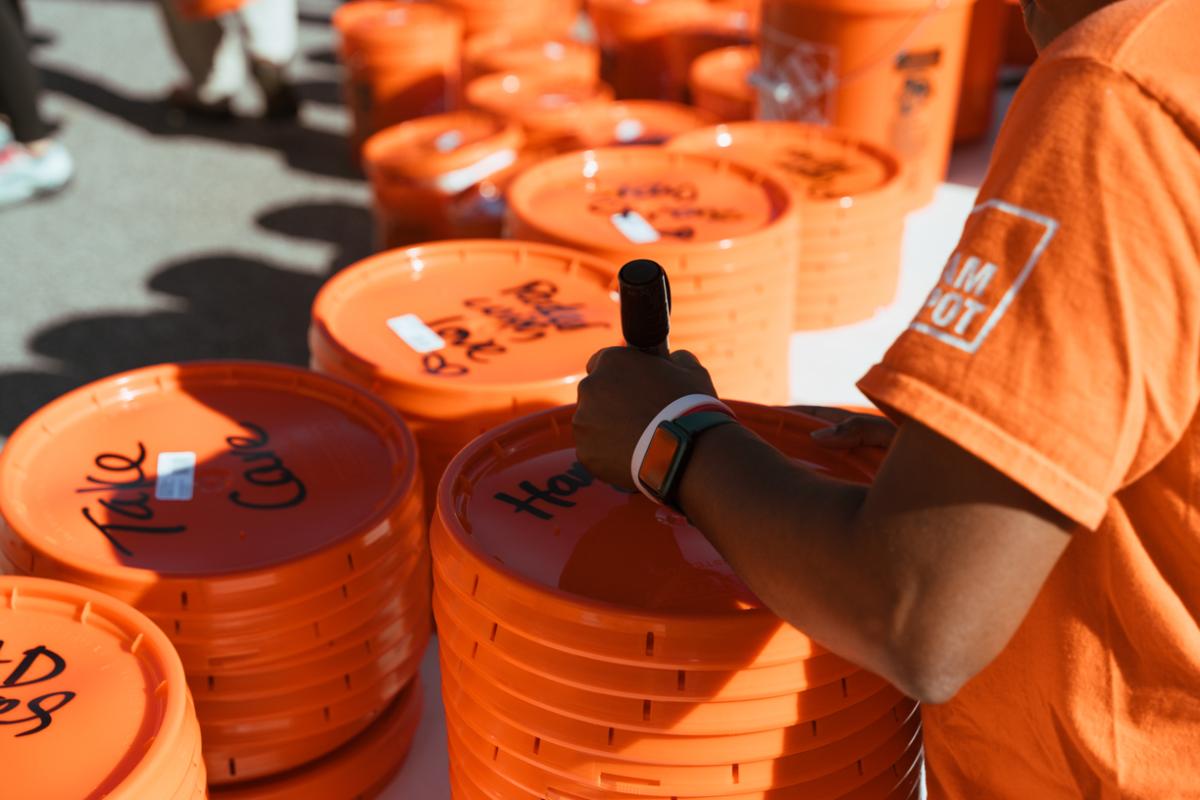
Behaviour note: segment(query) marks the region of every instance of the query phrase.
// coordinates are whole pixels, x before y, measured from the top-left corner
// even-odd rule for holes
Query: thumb
[[[697,357],[689,351],[685,350],[676,350],[671,353],[670,360],[674,363],[685,368],[698,368],[702,367],[701,363]]]

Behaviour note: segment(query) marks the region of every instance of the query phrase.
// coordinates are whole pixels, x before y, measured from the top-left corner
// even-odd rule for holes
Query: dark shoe
[[[230,121],[235,119],[231,99],[227,98],[211,103],[200,100],[193,92],[185,88],[180,87],[173,90],[166,99],[167,106],[171,109],[199,119],[218,121]]]
[[[300,98],[295,89],[285,77],[285,67],[260,61],[253,61],[251,65],[252,72],[263,93],[265,104],[264,119],[275,121],[291,121],[298,118],[300,109]]]

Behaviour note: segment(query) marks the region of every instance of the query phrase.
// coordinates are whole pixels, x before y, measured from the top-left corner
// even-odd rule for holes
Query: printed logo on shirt
[[[1057,220],[999,200],[990,200],[974,208],[967,222],[960,247],[950,257],[936,286],[910,326],[912,330],[927,334],[967,353],[975,353],[1012,304],[1059,227]]]

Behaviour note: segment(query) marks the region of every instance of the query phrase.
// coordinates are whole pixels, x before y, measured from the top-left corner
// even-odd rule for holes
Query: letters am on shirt
[[[968,353],[976,352],[1016,298],[1058,229],[1059,223],[1054,219],[1000,200],[989,200],[975,207],[969,216],[959,248],[952,254],[936,286],[910,326],[912,330],[927,334],[938,340]]]

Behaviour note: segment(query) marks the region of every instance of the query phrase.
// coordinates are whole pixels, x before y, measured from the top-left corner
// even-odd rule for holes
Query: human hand
[[[790,410],[797,411],[833,423],[830,427],[819,429],[813,432],[812,437],[814,441],[823,446],[833,449],[847,449],[857,447],[866,447],[889,448],[897,432],[897,427],[885,417],[869,414],[856,413],[845,409],[819,406],[790,406]]]
[[[588,363],[588,376],[579,383],[578,404],[573,421],[576,450],[582,464],[598,479],[614,485],[635,489],[629,469],[633,451],[645,428],[655,416],[674,400],[690,394],[717,395],[708,372],[689,351],[675,351],[667,359],[626,347],[613,347],[597,352]]]

